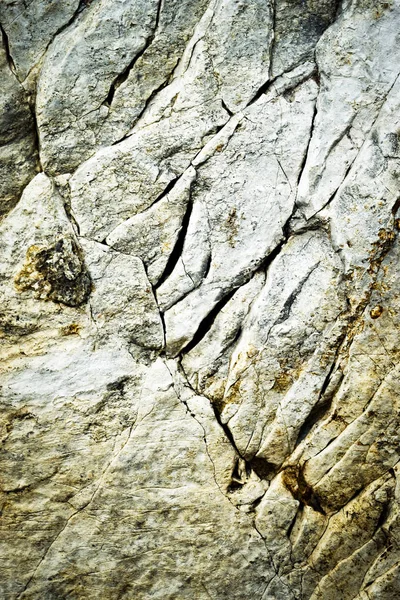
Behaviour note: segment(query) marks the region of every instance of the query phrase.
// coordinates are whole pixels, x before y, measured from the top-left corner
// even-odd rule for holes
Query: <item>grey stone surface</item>
[[[400,232],[399,0],[209,0],[91,0],[60,2],[6,0],[1,3],[0,228],[0,596],[6,600],[395,600],[400,594],[400,354]]]
[[[8,212],[18,201],[22,191],[39,169],[39,159],[37,151],[35,125],[25,92],[15,76],[13,63],[8,52],[6,38],[0,35],[0,74],[2,85],[0,103],[0,217]]]
[[[4,0],[0,5],[0,21],[8,39],[10,53],[12,57],[17,75],[20,81],[25,80],[31,72],[40,62],[47,49],[55,37],[77,15],[78,10],[91,1],[69,0],[60,1],[50,0],[41,2],[21,0]]]

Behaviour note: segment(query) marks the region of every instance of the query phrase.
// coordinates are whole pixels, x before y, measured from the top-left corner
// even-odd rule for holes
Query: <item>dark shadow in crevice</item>
[[[183,348],[182,353],[184,354],[190,352],[206,335],[210,330],[215,320],[220,312],[233,296],[236,292],[238,288],[234,288],[222,298],[201,322],[195,334],[190,342]]]
[[[283,482],[285,486],[296,500],[303,504],[312,507],[315,511],[324,515],[326,514],[321,505],[320,500],[314,489],[309,485],[304,476],[302,467],[298,465],[292,465],[283,470]]]
[[[257,474],[260,479],[265,480],[269,480],[273,478],[277,471],[277,466],[269,462],[263,458],[256,456],[246,462],[252,470]]]
[[[7,62],[10,69],[15,76],[16,78],[16,69],[15,64],[10,52],[9,41],[8,37],[2,25],[0,23],[0,30],[3,42]],[[18,81],[20,80],[17,77]]]
[[[227,112],[230,117],[232,117],[234,114],[227,106],[223,99],[221,97],[221,104],[223,109]]]
[[[176,266],[180,257],[181,257],[191,215],[193,206],[192,200],[189,200],[187,208],[181,224],[181,228],[178,235],[176,242],[167,262],[164,272],[154,288],[157,289],[161,286],[172,273]],[[171,190],[176,181],[171,182]],[[166,191],[162,194],[165,195],[170,190]]]

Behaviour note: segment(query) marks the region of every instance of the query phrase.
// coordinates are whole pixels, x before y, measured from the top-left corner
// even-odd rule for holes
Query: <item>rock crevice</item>
[[[399,429],[400,311],[399,239],[400,123],[400,0],[326,0],[69,0],[65,2],[5,0],[0,7],[0,69],[2,76],[0,131],[0,335],[1,339],[0,424],[0,519],[1,527],[0,596],[6,600],[51,599],[152,600],[393,600],[400,595]]]

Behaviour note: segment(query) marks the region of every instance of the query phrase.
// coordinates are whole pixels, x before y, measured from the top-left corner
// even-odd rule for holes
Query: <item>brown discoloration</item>
[[[302,468],[298,465],[294,465],[286,468],[283,472],[282,481],[286,488],[290,491],[294,498],[303,504],[311,507],[318,512],[325,514],[323,509],[321,507],[319,499],[316,493],[313,489],[307,482],[304,476]]]
[[[77,323],[72,323],[70,324],[65,326],[61,328],[60,332],[62,336],[76,335],[80,333],[81,327],[82,326]]]
[[[83,260],[80,250],[72,237],[64,237],[58,239],[55,243],[48,247],[33,245],[28,248],[24,265],[14,279],[15,288],[20,292],[33,291],[36,298],[43,300],[50,300],[70,306],[79,306],[88,300],[91,290],[91,281]]]
[[[386,229],[380,229],[378,236],[378,240],[372,244],[372,248],[370,252],[370,266],[368,270],[368,274],[375,274],[377,273],[384,258],[392,246],[396,237],[395,231]]]
[[[294,381],[293,376],[288,372],[280,372],[275,378],[275,382],[273,388],[275,390],[280,392],[284,392],[290,388],[293,385]]]
[[[231,247],[235,247],[236,243],[236,240],[239,228],[237,220],[237,211],[235,207],[230,209],[230,210],[227,218],[225,224],[229,232],[228,238],[228,242]]]
[[[238,380],[230,387],[227,395],[217,403],[217,407],[220,412],[228,405],[237,402],[239,405],[241,402],[241,395],[240,390],[241,382],[242,381]]]
[[[373,16],[375,19],[379,19],[383,16],[385,12],[393,7],[393,2],[391,1],[389,2],[382,2],[374,9]]]
[[[376,319],[380,317],[382,315],[383,311],[383,307],[379,305],[377,306],[376,306],[370,311],[370,315],[372,319]]]
[[[3,444],[7,438],[17,422],[20,421],[30,420],[37,424],[37,418],[27,407],[23,406],[13,411],[3,417],[0,421],[0,439]]]

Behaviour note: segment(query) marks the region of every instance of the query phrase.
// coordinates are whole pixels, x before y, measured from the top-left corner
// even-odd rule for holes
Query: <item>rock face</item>
[[[393,600],[400,597],[400,0],[127,0],[3,1],[0,7],[1,38],[0,195],[1,479],[0,596],[6,600]]]

